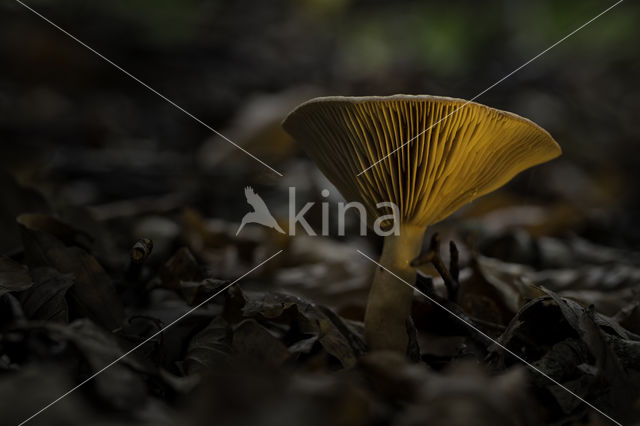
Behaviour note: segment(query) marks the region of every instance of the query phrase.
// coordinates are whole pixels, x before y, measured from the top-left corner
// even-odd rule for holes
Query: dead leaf
[[[77,315],[89,317],[108,330],[113,330],[121,327],[124,316],[124,309],[110,278],[95,258],[79,247],[67,247],[62,242],[52,235],[38,230],[33,230],[24,225],[22,227],[23,242],[25,249],[25,256],[31,266],[50,266],[62,273],[70,273],[74,275],[75,283],[68,293],[70,306]]]
[[[241,318],[251,318],[259,320],[268,320],[276,323],[289,325],[295,329],[301,338],[307,338],[311,335],[315,335],[323,348],[346,368],[354,366],[358,357],[365,352],[365,346],[361,334],[355,331],[354,326],[346,322],[330,310],[326,308],[306,302],[300,298],[288,295],[275,293],[244,293],[238,288],[231,290],[225,314],[232,322],[237,322]]]
[[[50,211],[50,207],[44,197],[34,189],[28,188],[21,185],[10,175],[4,171],[0,171],[0,234],[2,237],[0,240],[0,254],[12,254],[18,251],[21,247],[20,229],[16,223],[16,217],[23,213],[32,212],[47,213]]]
[[[201,303],[215,294],[228,284],[227,281],[211,278],[207,278],[201,281],[181,281],[179,285],[179,292],[186,302],[191,306]]]
[[[0,296],[1,296],[8,292],[13,292],[25,290],[32,286],[32,281],[27,270],[20,264],[8,257],[4,256],[0,256]]]
[[[531,301],[523,306],[500,338],[502,343],[544,372],[580,396],[612,415],[623,419],[631,412],[634,399],[629,395],[635,395],[640,389],[633,381],[627,379],[628,353],[623,350],[633,346],[630,334],[611,319],[547,289],[542,290],[549,295]],[[559,418],[568,414],[581,415],[588,411],[587,407],[544,377],[532,372],[532,379],[536,386],[546,389],[557,403],[558,411],[550,407],[552,418]],[[492,348],[493,356],[498,355],[503,361],[516,362],[498,348]]]
[[[124,352],[118,344],[114,336],[87,320],[78,320],[68,325],[57,325],[51,324],[47,327],[53,335],[70,341],[80,350],[92,373],[98,371],[120,357]],[[97,392],[102,398],[104,402],[119,410],[130,410],[143,404],[147,397],[146,386],[141,378],[132,369],[144,371],[143,367],[135,361],[134,357],[126,357],[94,378]]]
[[[185,358],[181,365],[187,375],[200,374],[211,368],[223,368],[228,362],[230,356],[231,350],[229,342],[230,331],[227,323],[220,317],[216,317],[202,330],[195,335],[189,342]]]
[[[39,267],[34,269],[30,272],[34,282],[33,287],[21,293],[19,297],[24,311],[27,318],[31,320],[53,321],[66,323],[69,319],[68,304],[66,298],[67,291],[74,285],[73,275],[69,274],[63,274],[52,268],[48,267]]]
[[[250,363],[257,363],[275,367],[283,364],[289,358],[290,354],[286,347],[280,340],[264,327],[254,320],[249,319],[243,321],[234,328],[232,342],[232,348],[234,355]]]
[[[31,230],[44,232],[57,238],[66,245],[77,245],[89,251],[93,241],[93,237],[84,231],[80,230],[61,220],[48,215],[35,213],[24,213],[17,217],[17,222],[21,225]]]
[[[170,289],[180,289],[180,281],[193,281],[198,279],[200,275],[200,268],[197,261],[189,249],[185,247],[182,247],[169,259],[161,270],[160,274],[162,287]]]

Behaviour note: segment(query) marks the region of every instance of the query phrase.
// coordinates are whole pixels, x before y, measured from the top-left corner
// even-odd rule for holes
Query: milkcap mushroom
[[[445,218],[465,204],[502,186],[521,171],[560,156],[561,149],[548,132],[529,120],[514,114],[459,99],[425,95],[395,95],[387,97],[323,97],[310,100],[300,105],[285,118],[283,126],[304,148],[313,161],[348,201],[361,202],[365,207],[370,228],[382,213],[376,206],[382,202],[393,202],[399,207],[399,232],[385,236],[379,263],[409,283],[415,283],[416,271],[408,263],[419,254],[426,228]],[[382,268],[377,268],[369,295],[365,315],[365,337],[370,349],[386,349],[405,352],[408,344],[407,324],[410,314],[413,291]]]

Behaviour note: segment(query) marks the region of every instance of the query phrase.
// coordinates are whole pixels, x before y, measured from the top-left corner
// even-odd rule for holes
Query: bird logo
[[[236,237],[247,223],[256,223],[276,230],[281,233],[285,233],[271,214],[264,201],[259,195],[255,193],[252,187],[247,186],[244,191],[248,204],[253,207],[253,211],[248,213],[243,217],[240,225],[236,233]]]

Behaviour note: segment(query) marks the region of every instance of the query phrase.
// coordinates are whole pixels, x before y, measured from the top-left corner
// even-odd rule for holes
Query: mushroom
[[[502,186],[521,171],[561,155],[561,149],[548,132],[529,120],[514,114],[460,99],[425,95],[395,95],[386,97],[324,97],[312,99],[298,106],[283,120],[283,126],[304,148],[313,161],[348,201],[361,202],[365,207],[370,228],[382,213],[377,207],[380,202],[394,202],[399,211],[399,231],[385,236],[379,264],[408,283],[415,283],[416,271],[408,263],[419,254],[426,227],[447,217],[463,205]],[[407,322],[410,316],[413,291],[382,268],[377,268],[370,290],[365,315],[365,337],[370,349],[387,349],[405,353],[408,345]],[[385,230],[394,224],[386,220]]]

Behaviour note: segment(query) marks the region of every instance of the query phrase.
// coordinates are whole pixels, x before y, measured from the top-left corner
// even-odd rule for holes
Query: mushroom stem
[[[407,350],[409,339],[407,331],[407,321],[410,317],[413,289],[379,266],[376,270],[369,294],[365,315],[365,337],[370,350],[391,350],[405,354]],[[416,277],[416,269],[410,266],[410,261],[420,253],[424,234],[426,227],[409,225],[402,225],[399,235],[385,236],[380,264],[409,284],[414,285]]]

